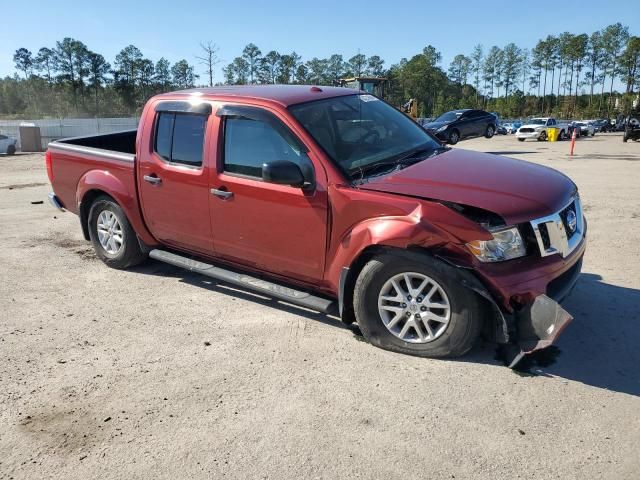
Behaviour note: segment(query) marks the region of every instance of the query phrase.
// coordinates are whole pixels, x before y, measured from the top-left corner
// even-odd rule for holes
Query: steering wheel
[[[373,145],[379,142],[380,140],[380,136],[377,130],[376,129],[372,129],[368,131],[367,131],[361,139],[361,142],[369,145]]]

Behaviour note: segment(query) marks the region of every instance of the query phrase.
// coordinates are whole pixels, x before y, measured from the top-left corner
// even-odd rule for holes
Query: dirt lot
[[[565,307],[576,317],[555,349],[525,375],[512,372],[494,358],[495,345],[481,344],[462,360],[446,361],[413,358],[372,348],[334,319],[290,307],[154,262],[126,273],[109,269],[96,259],[81,234],[76,216],[55,211],[45,201],[49,190],[41,153],[0,159],[0,479],[73,478],[381,478],[486,478],[636,479],[640,477],[640,174],[640,143],[623,144],[620,136],[599,135],[578,141],[574,160],[568,158],[569,143],[518,143],[513,136],[463,141],[458,147],[498,153],[549,165],[566,173],[578,183],[589,222],[589,244],[581,280]]]

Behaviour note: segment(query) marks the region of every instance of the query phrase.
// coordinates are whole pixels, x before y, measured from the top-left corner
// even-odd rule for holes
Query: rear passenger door
[[[211,254],[212,244],[209,210],[209,178],[208,169],[204,161],[206,149],[206,134],[211,108],[207,103],[195,108],[187,102],[161,102],[156,104],[152,124],[145,127],[148,134],[142,137],[152,140],[146,145],[140,145],[138,149],[138,186],[144,219],[149,229],[155,238],[166,244],[180,248]]]

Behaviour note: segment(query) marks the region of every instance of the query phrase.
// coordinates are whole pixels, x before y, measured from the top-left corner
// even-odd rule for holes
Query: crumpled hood
[[[373,178],[359,187],[363,189],[397,194],[462,204],[484,209],[500,215],[508,225],[518,224],[555,213],[567,204],[576,192],[576,186],[567,176],[553,169],[532,163],[496,155],[458,149],[451,150],[388,175]]]

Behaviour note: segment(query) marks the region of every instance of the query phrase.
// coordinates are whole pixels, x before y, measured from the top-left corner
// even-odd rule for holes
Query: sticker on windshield
[[[366,102],[378,101],[379,100],[375,97],[371,95],[366,94],[364,95],[360,95],[360,97],[361,101]]]

